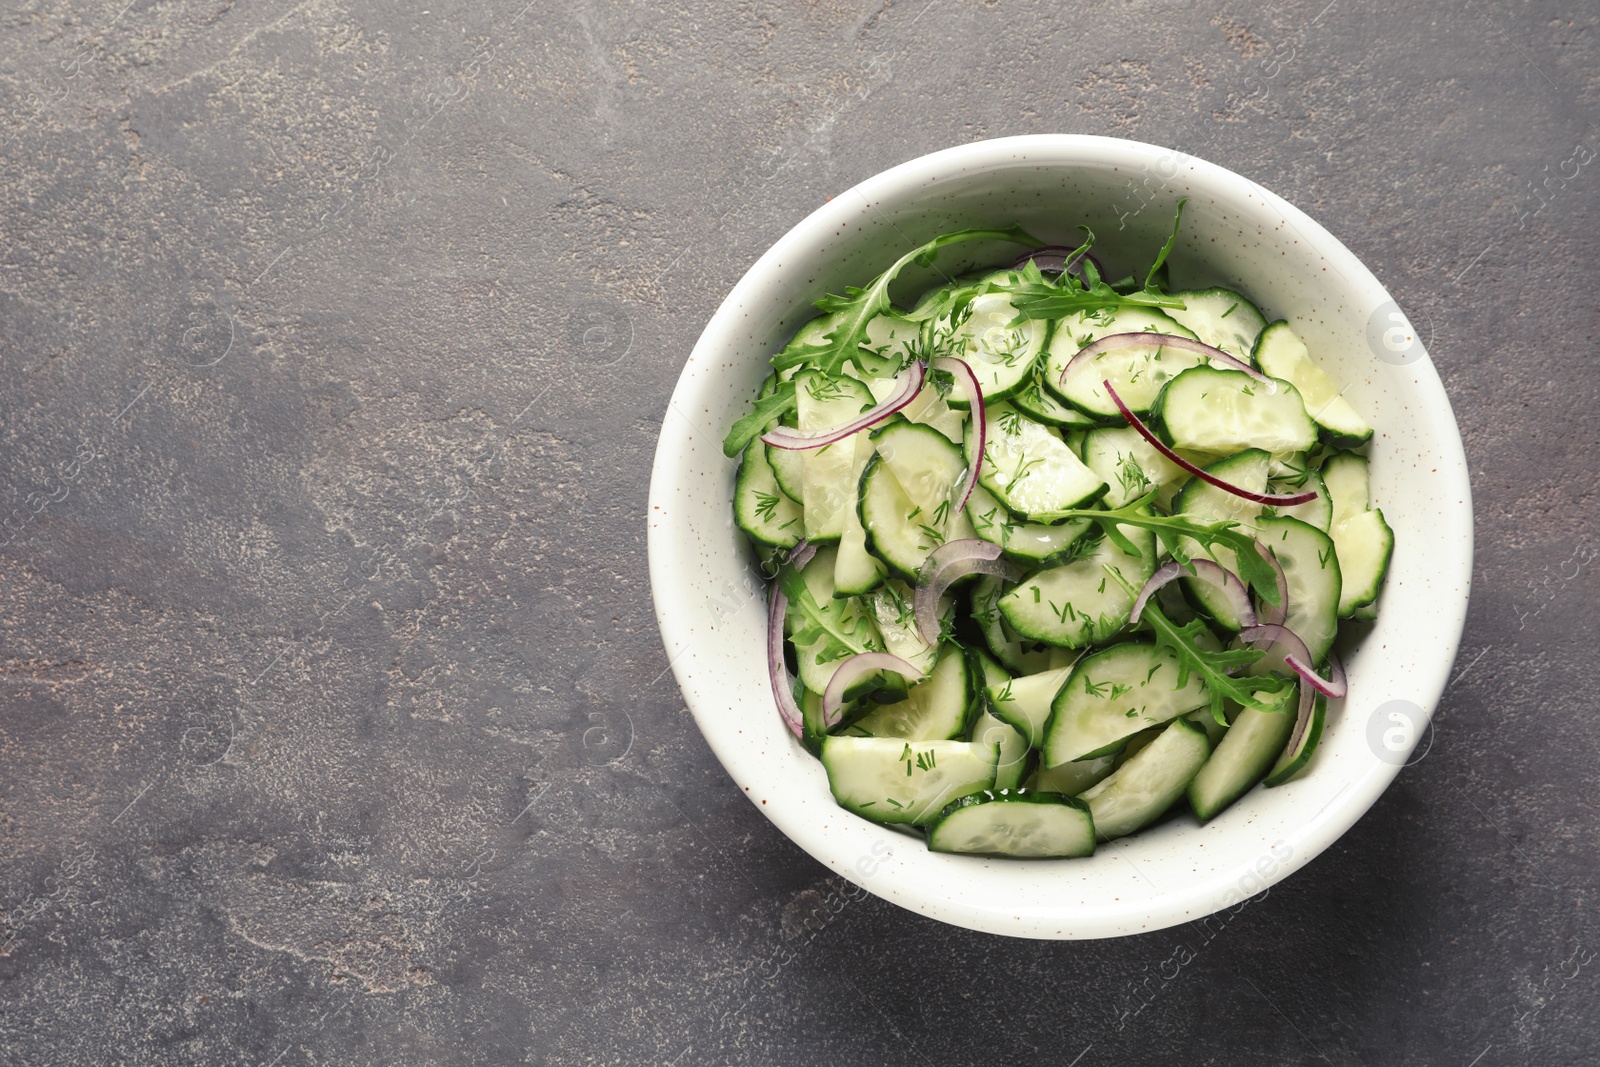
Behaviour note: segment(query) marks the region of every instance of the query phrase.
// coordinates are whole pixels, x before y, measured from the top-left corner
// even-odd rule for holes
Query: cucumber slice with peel
[[[1151,416],[1161,421],[1167,443],[1177,448],[1228,456],[1248,448],[1258,448],[1276,455],[1307,451],[1317,443],[1317,429],[1293,385],[1278,379],[1266,384],[1241,371],[1202,366],[1189,368],[1169,381],[1152,407]]]
[[[1066,762],[1104,755],[1119,749],[1133,735],[1209,704],[1208,690],[1197,672],[1190,671],[1182,687],[1178,684],[1181,662],[1171,649],[1136,640],[1116,644],[1080,658],[1054,701],[1041,752],[1044,766],[1053,767]]]
[[[1067,666],[1030,675],[1007,679],[998,684],[990,684],[986,690],[986,699],[992,713],[1018,731],[1031,747],[1041,747],[1054,700],[1071,673],[1071,667]]]
[[[1254,363],[1252,352],[1258,337],[1267,324],[1266,318],[1252,302],[1234,291],[1222,288],[1175,292],[1171,295],[1184,301],[1185,309],[1167,309],[1167,314],[1190,330],[1204,343],[1221,350],[1247,363]]]
[[[952,801],[993,787],[999,760],[998,744],[947,740],[910,743],[901,739],[833,735],[823,739],[820,759],[828,775],[830,789],[836,801],[848,811],[879,822],[893,824],[921,824],[933,821]]]
[[[1287,517],[1263,517],[1256,522],[1257,540],[1271,550],[1284,570],[1288,592],[1288,613],[1284,624],[1305,643],[1313,661],[1309,666],[1314,668],[1323,662],[1336,636],[1342,584],[1340,565],[1334,543],[1327,534],[1303,521]],[[1294,673],[1283,663],[1281,646],[1249,667],[1247,673],[1258,674],[1271,671],[1287,675]]]
[[[756,440],[746,450],[736,477],[733,508],[736,523],[757,544],[786,548],[796,545],[804,529],[801,507],[782,491],[767,460],[766,449]]]
[[[1030,747],[1025,737],[1012,727],[985,710],[979,713],[970,732],[969,740],[981,743],[993,743],[999,745],[999,757],[994,788],[998,790],[1019,788],[1027,768]]]
[[[1304,732],[1293,746],[1284,750],[1264,780],[1265,786],[1274,787],[1283,784],[1299,774],[1308,764],[1319,744],[1324,731],[1327,705],[1327,698],[1318,693],[1314,698],[1310,719]]]
[[[855,503],[856,479],[855,462],[858,442],[864,442],[866,431],[862,431],[823,447],[801,450],[801,488],[807,538],[815,542],[836,541],[843,535],[846,510]],[[833,378],[815,371],[804,371],[796,376],[796,407],[798,428],[805,432],[824,430],[847,423],[872,406],[872,394],[861,382],[849,377]]]
[[[1333,381],[1312,359],[1307,347],[1286,321],[1278,320],[1265,327],[1256,343],[1253,360],[1268,376],[1292,383],[1302,396],[1306,411],[1322,431],[1322,436],[1339,447],[1354,447],[1368,441],[1373,435],[1373,429],[1353,408]]]
[[[1102,537],[1087,554],[1068,563],[1037,571],[1000,599],[998,607],[1013,630],[1024,638],[1055,646],[1076,648],[1109,640],[1127,626],[1135,596],[1127,590],[1138,591],[1156,570],[1155,535],[1149,530],[1121,525],[1117,527],[1139,551],[1137,555],[1128,554],[1109,537]]]
[[[1069,448],[1056,430],[1028,418],[1008,403],[986,404],[986,439],[978,481],[1013,514],[1024,519],[1090,504],[1105,494],[1108,486]],[[968,422],[963,450],[968,463],[977,462],[974,423]]]
[[[1007,557],[1028,564],[1037,564],[1051,561],[1070,553],[1094,527],[1088,520],[1078,520],[1054,525],[1020,522],[981,485],[975,485],[964,512],[978,537],[1000,546]]]
[[[1103,422],[1121,426],[1123,418],[1102,385],[1108,379],[1130,410],[1140,414],[1148,412],[1165,384],[1182,371],[1202,364],[1202,357],[1183,349],[1145,347],[1118,347],[1072,362],[1081,348],[1112,334],[1149,332],[1194,338],[1193,332],[1159,310],[1134,307],[1126,307],[1071,315],[1058,322],[1047,347],[1041,378],[1047,390],[1069,405]]]
[[[945,740],[963,738],[968,733],[972,717],[971,684],[966,657],[960,647],[953,642],[946,645],[933,670],[925,680],[911,686],[904,701],[879,706],[869,711],[853,724],[861,733],[875,737],[885,737],[916,741]]]
[[[1083,793],[1080,798],[1089,806],[1098,838],[1106,840],[1127,835],[1159,819],[1183,793],[1210,755],[1210,744],[1204,731],[1183,719],[1177,719],[1164,729],[1158,737],[1106,778]]]
[[[1336,552],[1341,573],[1341,590],[1338,607],[1339,617],[1352,617],[1377,600],[1392,554],[1395,536],[1378,508],[1357,514],[1334,527],[1330,533]]]
[[[1209,821],[1261,780],[1282,753],[1295,724],[1297,687],[1291,686],[1276,693],[1255,695],[1271,702],[1272,710],[1250,707],[1240,709],[1220,741],[1187,788],[1190,805],[1202,823]]]
[[[1196,478],[1189,482],[1174,500],[1174,511],[1198,523],[1211,524],[1226,521],[1237,522],[1248,531],[1262,511],[1261,505]],[[1206,471],[1241,488],[1259,493],[1267,486],[1270,456],[1260,449],[1250,449],[1207,466]],[[1243,622],[1229,601],[1215,585],[1197,578],[1181,578],[1187,600],[1224,629],[1235,632],[1242,628]],[[1182,538],[1183,549],[1192,557],[1204,558],[1208,555],[1227,570],[1238,573],[1237,553],[1226,545],[1207,549],[1191,538]]]
[[[1087,804],[1062,794],[1001,790],[973,794],[952,803],[928,829],[927,845],[930,851],[1032,858],[1089,856],[1093,853],[1096,842],[1095,828]]]

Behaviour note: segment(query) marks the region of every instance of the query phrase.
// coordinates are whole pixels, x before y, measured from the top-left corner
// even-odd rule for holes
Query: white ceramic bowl
[[[836,873],[907,909],[971,929],[1035,938],[1092,938],[1156,930],[1232,907],[1309,862],[1366,812],[1404,764],[1446,684],[1464,622],[1471,569],[1471,505],[1462,443],[1438,375],[1386,290],[1344,246],[1305,214],[1248,179],[1173,150],[1117,139],[1045,134],[980,142],[927,155],[878,175],[826,203],[782,238],[745,274],[707,325],[674,390],[658,444],[649,501],[649,558],[655,607],[670,661],[690,711],[738,789],[787,836]],[[949,229],[1018,223],[1045,241],[1076,244],[1078,224],[1089,224],[1100,238],[1095,251],[1113,278],[1147,264],[1165,238],[1178,197],[1190,197],[1171,266],[1175,285],[1223,284],[1250,294],[1270,317],[1287,317],[1377,432],[1371,451],[1372,493],[1396,533],[1396,548],[1376,624],[1357,642],[1346,641],[1351,695],[1332,711],[1321,747],[1308,771],[1284,787],[1255,789],[1205,827],[1186,814],[1107,846],[1085,860],[1012,861],[929,853],[920,841],[861,819],[834,805],[823,769],[788,733],[774,707],[764,666],[765,597],[729,507],[736,465],[718,447],[729,424],[748,409],[772,354],[813,311],[813,300],[871,278],[911,246]],[[991,248],[980,262],[948,256],[938,264],[947,271],[1003,262],[1018,249]],[[932,279],[926,273],[895,294],[903,301]]]

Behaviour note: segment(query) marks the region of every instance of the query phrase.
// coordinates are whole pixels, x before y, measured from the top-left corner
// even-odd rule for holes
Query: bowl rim
[[[683,520],[670,505],[686,440],[700,432],[673,417],[688,407],[707,363],[724,352],[743,318],[742,305],[761,291],[782,263],[860,218],[860,200],[873,207],[917,186],[970,171],[1032,164],[1042,167],[1081,164],[1139,167],[1177,156],[1191,173],[1189,179],[1229,198],[1254,197],[1283,218],[1309,249],[1377,305],[1393,298],[1366,266],[1335,237],[1298,208],[1248,178],[1187,153],[1139,141],[1080,134],[1034,134],[974,142],[922,155],[868,178],[819,207],[793,227],[750,266],[709,319],[675,385],[657,445],[647,505],[648,549],[652,597],[672,673],[707,743],[737,786],[760,781],[768,754],[720,733],[709,724],[709,697],[696,674],[696,641],[676,607],[674,581],[693,560],[682,554],[674,526]],[[795,843],[839,875],[907,909],[969,929],[1035,938],[1095,938],[1146,932],[1211,915],[1238,901],[1245,877],[1256,877],[1264,891],[1323,852],[1367,812],[1398,774],[1403,763],[1376,759],[1286,840],[1292,851],[1269,872],[1254,875],[1246,866],[1112,907],[1079,907],[1071,914],[1013,914],[1013,909],[954,900],[937,885],[901,880],[886,895],[883,877],[871,877],[857,856],[842,857],[830,838],[819,834],[810,809],[760,803],[757,808]],[[1443,385],[1419,342],[1413,386],[1450,465],[1440,472],[1449,496],[1460,501],[1441,521],[1463,520],[1464,538],[1450,546],[1455,556],[1440,564],[1442,573],[1459,595],[1439,604],[1435,619],[1442,641],[1439,654],[1416,672],[1410,693],[1423,710],[1412,741],[1419,741],[1444,691],[1464,630],[1472,571],[1472,510],[1468,470],[1459,430]],[[755,804],[758,796],[745,787],[740,790]]]

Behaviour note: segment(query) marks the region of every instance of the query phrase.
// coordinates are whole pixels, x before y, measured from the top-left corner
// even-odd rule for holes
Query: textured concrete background
[[[1593,5],[1470,0],[1463,4],[859,2],[684,4],[654,11],[614,2],[18,0],[0,21],[0,1012],[0,1063],[35,1064],[1392,1064],[1485,1067],[1600,1062],[1594,658],[1596,385],[1600,52]],[[670,388],[708,314],[756,255],[827,196],[908,157],[970,139],[1045,130],[1123,135],[1179,146],[1246,174],[1306,209],[1370,264],[1428,336],[1467,438],[1477,501],[1478,568],[1464,651],[1424,753],[1359,825],[1310,867],[1224,924],[1099,943],[1020,943],[935,925],[831,881],[730,788],[675,693],[649,610],[643,519],[648,466]]]

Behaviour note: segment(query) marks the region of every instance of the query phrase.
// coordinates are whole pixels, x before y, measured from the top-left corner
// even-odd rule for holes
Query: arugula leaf
[[[847,287],[844,295],[829,294],[815,303],[823,312],[840,315],[839,320],[819,344],[790,348],[772,360],[777,369],[806,363],[834,377],[842,373],[845,362],[870,357],[864,346],[868,324],[875,318],[891,309],[888,293],[890,285],[904,268],[913,263],[925,266],[931,264],[938,251],[946,246],[978,239],[1002,240],[1024,245],[1039,243],[1018,226],[1004,229],[967,229],[940,235],[904,255],[865,288]],[[874,373],[883,373],[883,367],[873,367]]]
[[[1158,292],[1159,288],[1156,282],[1157,276],[1175,245],[1177,238],[1184,207],[1189,200],[1186,196],[1177,202],[1175,216],[1171,234],[1159,253],[1146,277],[1145,292]]]
[[[1145,604],[1140,621],[1148,621],[1154,632],[1157,646],[1172,649],[1178,660],[1178,688],[1185,686],[1192,672],[1199,674],[1206,684],[1212,716],[1220,725],[1228,725],[1223,706],[1230,700],[1242,707],[1252,707],[1262,710],[1276,710],[1278,702],[1261,699],[1258,694],[1279,692],[1294,682],[1281,676],[1267,675],[1236,678],[1229,673],[1259,661],[1266,654],[1262,650],[1239,648],[1210,651],[1197,644],[1197,640],[1210,632],[1199,618],[1180,626],[1168,619],[1153,598]],[[1113,568],[1106,565],[1105,570],[1132,596],[1139,592]]]
[[[1201,523],[1181,516],[1162,516],[1146,510],[1156,495],[1154,490],[1118,509],[1099,510],[1075,509],[1046,513],[1036,518],[1050,522],[1067,519],[1090,519],[1100,524],[1106,535],[1121,549],[1131,555],[1137,555],[1135,545],[1116,527],[1127,525],[1153,530],[1169,553],[1180,563],[1187,563],[1189,557],[1180,542],[1186,536],[1208,548],[1219,545],[1235,550],[1239,575],[1265,603],[1274,606],[1280,604],[1275,571],[1258,550],[1256,540],[1233,521],[1223,521],[1212,524]]]
[[[1080,277],[1069,271],[1062,271],[1053,283],[1045,278],[1031,260],[1020,273],[1020,280],[1007,287],[1018,313],[1017,322],[1032,319],[1057,319],[1068,315],[1130,306],[1183,309],[1186,305],[1181,299],[1166,294],[1157,283],[1159,272],[1175,244],[1185,199],[1179,201],[1171,235],[1156,258],[1141,290],[1131,290],[1132,278],[1109,284],[1102,279],[1093,261],[1086,255],[1096,240],[1088,226],[1080,227],[1086,235],[1084,243],[1066,258],[1068,263],[1078,258]]]
[[[754,439],[766,431],[769,424],[794,409],[796,402],[796,387],[793,381],[780,383],[774,392],[757,400],[753,411],[737,421],[729,431],[723,443],[724,455],[730,458],[737,455]]]
[[[857,654],[872,650],[852,633],[841,626],[839,620],[817,603],[805,582],[800,570],[790,568],[780,579],[784,594],[791,606],[797,609],[805,618],[804,624],[797,628],[791,639],[796,645],[812,643],[825,634],[838,644]]]

